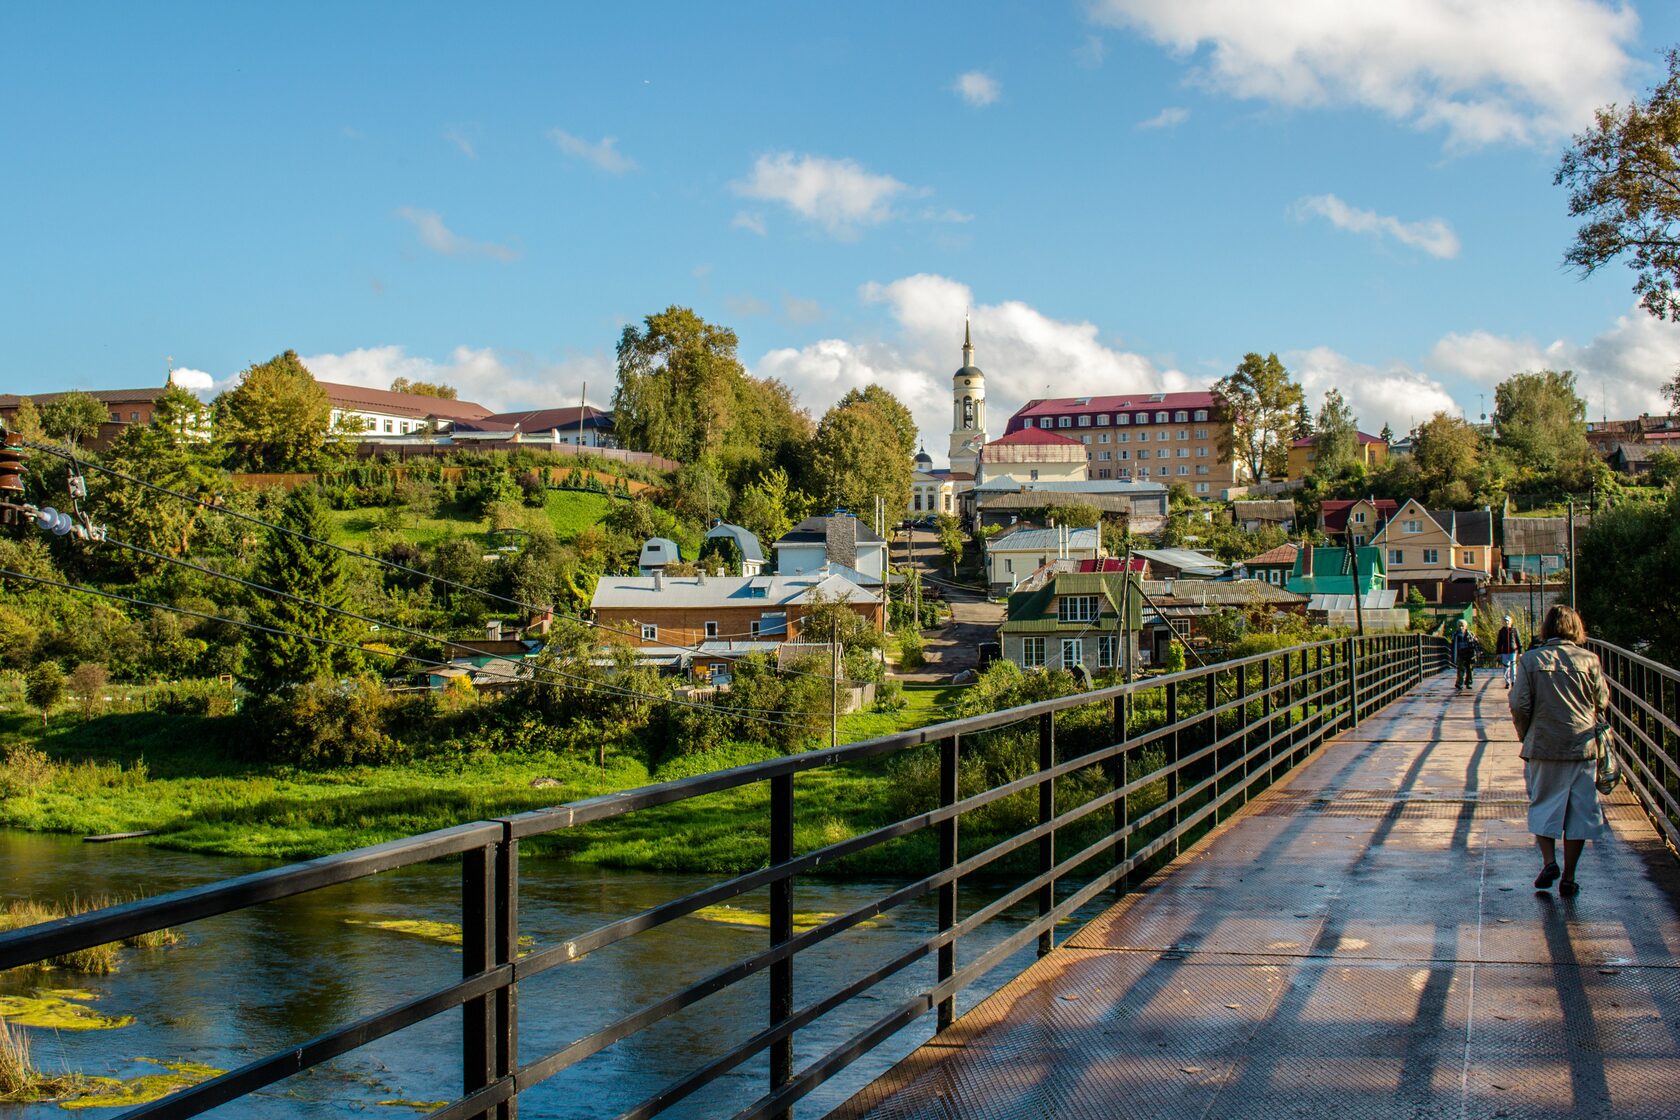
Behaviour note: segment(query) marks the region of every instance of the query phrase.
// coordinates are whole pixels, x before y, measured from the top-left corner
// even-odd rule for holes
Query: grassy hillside
[[[436,516],[424,516],[403,508],[367,508],[328,511],[334,526],[336,543],[363,549],[377,532],[394,533],[415,544],[431,547],[453,537],[470,536],[481,540],[488,529],[488,520],[455,507],[440,510]],[[551,490],[546,492],[542,510],[528,509],[528,513],[545,520],[561,542],[571,541],[584,529],[597,524],[614,503],[615,499],[596,492]]]

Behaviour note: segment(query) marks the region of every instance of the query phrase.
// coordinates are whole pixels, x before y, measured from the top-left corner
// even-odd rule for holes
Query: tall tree
[[[316,486],[302,486],[291,492],[279,514],[277,524],[292,533],[271,529],[266,547],[253,570],[252,581],[304,600],[257,594],[250,603],[253,621],[278,632],[253,631],[240,672],[243,681],[255,694],[272,695],[312,681],[330,679],[354,670],[360,661],[356,651],[325,643],[354,641],[356,631],[350,621],[326,608],[345,608],[349,598],[343,555],[323,544],[332,529]]]
[[[181,500],[161,498],[143,482],[197,496],[207,496],[219,488],[221,474],[206,461],[208,424],[205,406],[188,392],[172,386],[156,404],[152,424],[128,426],[105,455],[107,465],[142,482],[135,482],[119,476],[108,478],[96,494],[100,519],[119,529],[114,534],[129,542],[169,556],[182,556],[194,549],[211,514],[204,507]],[[111,558],[120,558],[136,574],[155,570],[164,563],[127,550],[115,550]]]
[[[25,439],[39,441],[45,434],[41,421],[40,413],[31,397],[24,396],[19,399],[19,403],[11,419],[6,426],[13,434]]]
[[[731,513],[735,522],[752,531],[766,546],[783,535],[809,512],[810,500],[806,495],[791,487],[788,473],[779,467],[770,467],[739,493]]]
[[[1359,461],[1359,438],[1356,417],[1338,389],[1331,389],[1326,394],[1317,419],[1313,436],[1315,455],[1314,473],[1326,478],[1335,477]]]
[[[1274,352],[1263,356],[1252,352],[1245,355],[1232,374],[1215,383],[1214,394],[1230,422],[1220,450],[1224,458],[1242,463],[1256,481],[1283,472],[1287,460],[1287,436],[1294,431],[1297,409],[1303,402],[1303,391]]]
[[[1577,538],[1579,605],[1597,637],[1641,651],[1671,666],[1680,666],[1680,587],[1673,574],[1680,566],[1680,494],[1672,494],[1660,503],[1622,502],[1600,512]]]
[[[242,375],[239,385],[222,395],[216,403],[216,438],[228,447],[236,464],[252,469],[270,471],[300,470],[312,465],[325,447],[331,422],[331,407],[326,394],[294,352],[289,350],[266,362],[252,365]]]
[[[682,462],[695,462],[720,448],[731,425],[738,384],[746,375],[736,355],[738,338],[729,328],[709,324],[689,308],[673,306],[645,317],[641,328],[633,324],[624,327],[617,349],[618,381],[613,404],[615,432],[626,445]]]
[[[1438,412],[1417,429],[1413,458],[1418,474],[1418,481],[1427,504],[1438,507],[1461,508],[1468,506],[1474,496],[1473,482],[1479,477],[1481,464],[1481,437],[1466,421],[1444,412]]]
[[[880,385],[872,383],[862,388],[853,388],[843,395],[837,403],[842,407],[861,402],[875,405],[889,423],[906,458],[914,458],[918,443],[918,429],[911,412],[891,391]]]
[[[1576,391],[1576,378],[1572,371],[1545,370],[1516,374],[1496,386],[1494,424],[1498,443],[1519,465],[1550,473],[1564,464],[1576,464],[1589,453],[1585,423],[1586,405]]]
[[[876,497],[882,500],[888,517],[895,521],[909,505],[913,467],[910,455],[903,454],[900,440],[893,431],[891,418],[875,403],[859,400],[847,405],[837,404],[826,413],[818,426],[810,458],[808,489],[834,508],[847,508],[869,524],[873,519]]]
[[[1291,438],[1296,439],[1310,438],[1314,433],[1314,422],[1310,411],[1303,398],[1296,408]]]
[[[43,433],[50,438],[68,441],[78,445],[98,434],[102,425],[110,419],[111,414],[106,405],[91,394],[80,391],[72,391],[59,395],[40,407],[40,425]]]
[[[1395,434],[1390,423],[1385,422],[1379,434],[1379,438],[1386,444],[1392,444],[1395,439]]]
[[[1570,215],[1584,219],[1564,260],[1588,275],[1625,254],[1637,277],[1633,287],[1647,311],[1661,320],[1680,317],[1680,49],[1667,53],[1668,77],[1643,101],[1597,109],[1593,127],[1575,136],[1558,167],[1554,182],[1568,188]]]
[[[405,377],[396,377],[390,387],[390,391],[452,400],[458,398],[458,392],[456,388],[447,384],[422,381],[412,381]]]

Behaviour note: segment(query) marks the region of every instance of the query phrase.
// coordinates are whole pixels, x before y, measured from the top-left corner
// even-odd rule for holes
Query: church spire
[[[963,368],[971,367],[973,363],[973,347],[971,338],[970,315],[965,309],[965,340],[963,346]]]

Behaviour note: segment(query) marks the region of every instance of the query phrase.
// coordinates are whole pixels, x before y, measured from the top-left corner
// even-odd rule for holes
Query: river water
[[[184,927],[180,944],[157,950],[126,949],[119,972],[106,977],[22,970],[0,976],[0,996],[69,988],[93,994],[85,1005],[105,1015],[134,1016],[134,1023],[115,1030],[29,1031],[38,1068],[123,1078],[159,1071],[152,1062],[190,1062],[228,1070],[445,984],[461,973],[457,947],[369,924],[403,918],[458,923],[459,863],[447,861],[395,871]],[[767,944],[766,928],[685,917],[522,983],[519,992],[520,1062],[530,1062]],[[617,1115],[766,1025],[768,980],[761,974],[585,1061],[521,1096],[522,1116],[590,1119]],[[453,1011],[209,1114],[266,1120],[350,1116],[418,1116],[425,1109],[391,1102],[440,1102],[459,1092],[460,1014]],[[266,863],[173,852],[129,843],[88,845],[71,838],[0,831],[0,897],[148,896],[256,870]],[[526,859],[521,865],[521,931],[541,947],[712,883],[711,877],[614,871],[552,860]],[[799,955],[795,964],[796,1009],[837,989],[926,937],[936,924],[932,898],[899,908],[876,928],[851,930]],[[931,981],[931,957],[801,1031],[796,1040],[796,1069],[819,1057]],[[929,1035],[932,1020],[925,1018],[800,1104],[800,1116],[820,1116]],[[764,1090],[768,1065],[761,1059],[740,1068],[666,1114],[691,1117],[728,1115]],[[892,883],[800,881],[795,888],[798,912],[843,912],[883,896]],[[1020,927],[1029,915],[1017,910],[961,942],[960,956],[970,960]],[[1030,962],[1030,946],[958,999],[964,1009]],[[54,1105],[0,1106],[0,1118],[22,1120],[69,1115]],[[767,898],[762,891],[735,900],[736,907],[764,912]],[[965,886],[964,914],[986,894]],[[117,1110],[92,1109],[82,1115],[111,1117]]]

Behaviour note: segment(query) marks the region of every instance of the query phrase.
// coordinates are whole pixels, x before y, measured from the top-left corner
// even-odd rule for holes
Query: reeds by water
[[[52,957],[33,967],[61,968],[86,975],[107,975],[117,970],[122,947],[156,949],[177,943],[181,936],[172,929],[166,928]],[[60,919],[113,905],[116,900],[100,895],[87,898],[72,896],[67,907],[51,902],[36,900],[9,900],[0,904],[0,931],[22,928]]]

